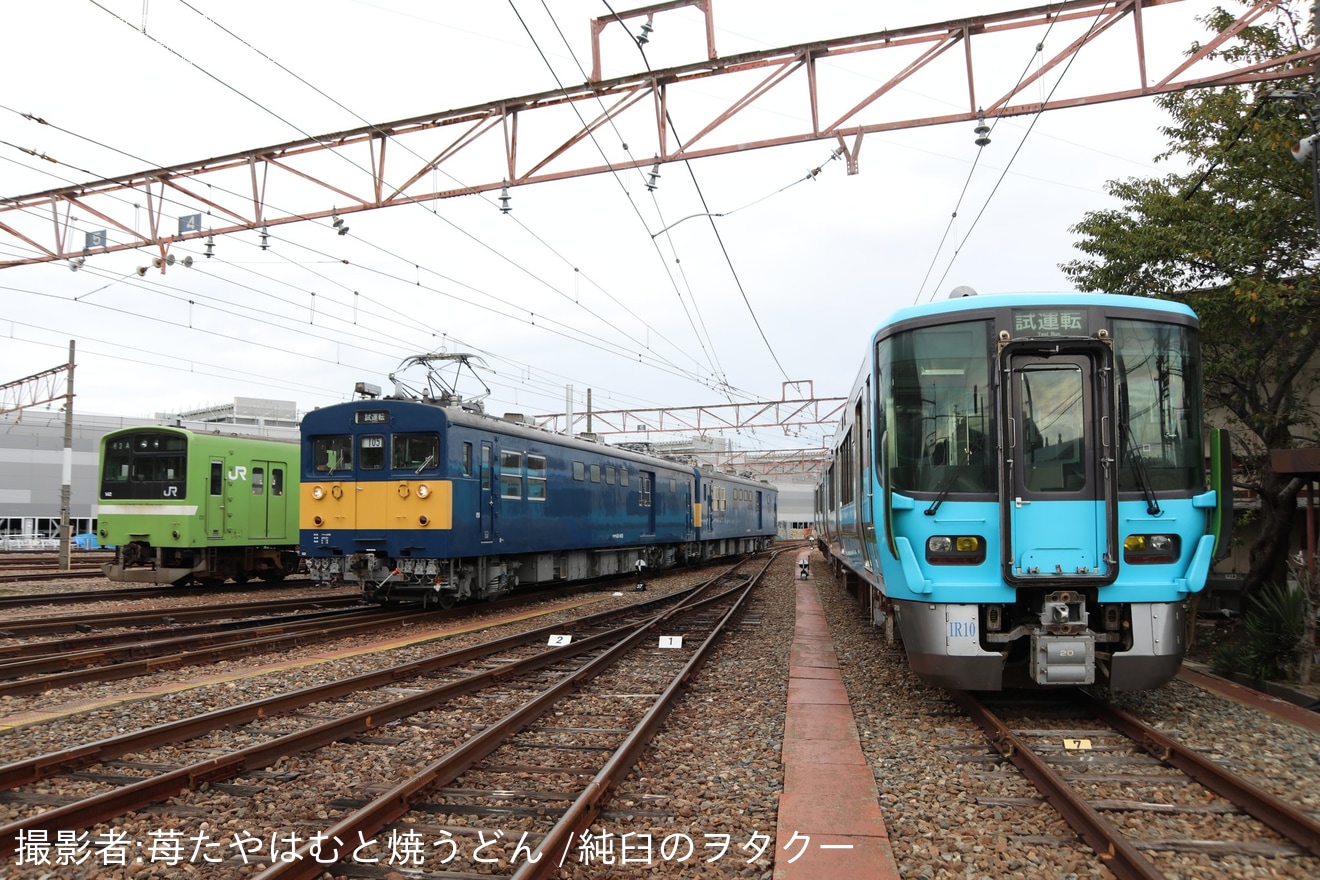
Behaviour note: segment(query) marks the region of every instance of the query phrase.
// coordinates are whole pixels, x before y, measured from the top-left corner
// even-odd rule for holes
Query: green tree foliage
[[[1228,420],[1238,442],[1235,452],[1244,468],[1243,486],[1259,496],[1261,533],[1250,549],[1249,593],[1264,583],[1282,578],[1300,481],[1270,471],[1269,450],[1320,444],[1312,401],[1320,373],[1314,358],[1320,342],[1320,287],[1316,277],[1320,248],[1320,219],[1310,165],[1294,161],[1290,147],[1312,133],[1314,101],[1280,96],[1279,91],[1310,92],[1308,79],[1297,78],[1244,87],[1209,88],[1163,96],[1157,100],[1173,119],[1163,130],[1170,146],[1157,160],[1181,167],[1160,178],[1111,181],[1107,190],[1122,203],[1120,208],[1090,212],[1073,229],[1080,237],[1077,248],[1088,256],[1061,266],[1081,290],[1131,293],[1181,301],[1191,306],[1202,319],[1204,352],[1203,383],[1211,418]],[[1284,6],[1272,22],[1247,29],[1231,50],[1218,53],[1237,64],[1281,59],[1308,42],[1296,12]],[[1215,31],[1233,21],[1232,14],[1217,8],[1205,21]]]

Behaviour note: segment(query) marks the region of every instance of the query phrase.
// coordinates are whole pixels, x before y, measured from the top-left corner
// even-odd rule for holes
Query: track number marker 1
[[[683,645],[683,636],[659,636],[659,648],[664,649],[681,649]]]

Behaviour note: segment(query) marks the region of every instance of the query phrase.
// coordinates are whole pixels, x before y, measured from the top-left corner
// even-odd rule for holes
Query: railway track
[[[359,595],[341,594],[333,595],[205,605],[111,611],[9,619],[0,622],[0,638],[27,638],[57,634],[88,634],[99,630],[172,626],[185,622],[246,619],[264,617],[301,609],[357,606],[363,604]]]
[[[982,729],[994,750],[1011,761],[1117,877],[1150,880],[1170,876],[1169,869],[1160,867],[1160,853],[1201,853],[1219,859],[1261,857],[1314,860],[1320,856],[1320,822],[1229,770],[1211,756],[1203,755],[1116,707],[1084,694],[1058,695],[1052,705],[1005,706],[1018,716],[1011,725],[987,702],[970,693],[952,691],[953,698]],[[1208,833],[1204,839],[1160,834],[1160,816],[1175,813],[1214,817],[1200,826]],[[1073,700],[1065,705],[1057,700],[1062,695]]]
[[[18,569],[35,571],[58,568],[60,560],[59,554],[41,551],[14,551],[0,553],[0,571],[9,571]],[[113,561],[114,553],[110,551],[92,551],[74,550],[70,557],[71,564],[76,564],[81,567],[96,566]]]
[[[164,598],[180,598],[202,596],[216,596],[270,590],[309,588],[316,585],[308,577],[290,577],[276,584],[261,582],[215,586],[176,586],[99,589],[80,591],[69,590],[50,593],[24,593],[0,596],[0,609],[25,609],[50,605],[82,604],[96,602],[117,602]],[[0,581],[9,583],[60,579],[70,573],[60,571],[59,576],[33,578],[28,575],[0,576]]]
[[[405,625],[435,616],[427,613],[359,607],[350,607],[278,618],[252,619],[236,622],[228,628],[223,625],[207,625],[191,628],[191,632],[148,638],[129,634],[122,644],[74,650],[65,642],[28,644],[0,655],[0,697],[24,696],[85,683],[115,681],[167,670],[208,663],[218,663],[260,653],[292,649],[331,640],[375,632],[388,625]]]
[[[0,766],[0,798],[24,816],[0,828],[0,856],[11,861],[27,842],[84,829],[146,838],[167,813],[185,838],[207,839],[207,817],[218,815],[212,799],[254,798],[251,814],[257,815],[272,786],[285,789],[281,802],[306,804],[301,814],[276,817],[287,851],[263,858],[264,877],[312,877],[327,869],[324,850],[310,843],[418,834],[424,829],[446,838],[445,818],[468,829],[459,842],[472,854],[473,831],[496,833],[515,815],[526,857],[515,876],[542,876],[594,816],[620,775],[626,774],[728,621],[737,614],[756,579],[725,574],[691,590],[363,675]],[[471,858],[440,865],[436,876],[491,867]],[[252,871],[253,860],[231,848],[221,860],[229,869]],[[342,773],[347,766],[359,784],[345,790]]]

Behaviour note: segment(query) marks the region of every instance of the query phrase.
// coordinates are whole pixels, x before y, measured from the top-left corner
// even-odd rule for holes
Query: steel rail
[[[87,569],[82,568],[56,571],[32,571],[20,573],[6,573],[0,574],[0,583],[14,583],[52,581],[68,579],[88,579],[104,577],[104,572],[99,568]]]
[[[196,763],[77,802],[58,807],[0,827],[0,857],[7,857],[16,851],[18,834],[44,828],[48,833],[70,828],[87,828],[210,783],[273,764],[281,758],[312,750],[374,729],[394,720],[433,708],[449,700],[479,690],[509,676],[532,671],[599,647],[635,628],[626,626],[583,638],[565,647],[550,649],[534,657],[479,672],[429,690],[399,698],[262,743]]]
[[[565,852],[574,837],[587,829],[599,815],[602,805],[621,778],[625,777],[659,730],[679,696],[706,661],[730,621],[741,611],[748,596],[777,556],[784,550],[772,554],[760,571],[753,576],[695,653],[673,679],[660,696],[561,818],[540,842],[535,851],[513,875],[514,880],[541,880],[559,869],[560,865],[552,858],[545,857]]]
[[[714,579],[676,607],[643,622],[576,672],[570,674],[407,779],[395,785],[364,806],[343,818],[324,833],[325,839],[365,839],[405,814],[434,788],[450,784],[568,696],[623,659],[648,635],[677,614],[699,610],[724,600],[730,593],[740,593],[733,604],[740,605],[749,590],[746,586],[708,597],[696,598]],[[292,860],[277,863],[256,876],[256,880],[302,880],[319,876],[326,867],[313,858],[312,843],[299,847]],[[667,705],[672,703],[677,689],[669,687],[661,699]],[[709,638],[697,653],[704,654],[711,643]],[[646,717],[653,718],[658,710],[654,706]]]
[[[0,766],[0,792],[62,773],[80,769],[133,752],[184,741],[221,727],[234,726],[265,717],[271,717],[358,691],[393,684],[525,644],[544,641],[551,634],[565,632],[566,624],[556,623],[469,647],[296,691],[276,695],[129,733]],[[591,627],[621,616],[665,604],[681,594],[654,597],[626,608],[603,611],[578,619],[573,626]]]
[[[321,617],[341,616],[370,609],[364,606],[356,608],[317,610],[302,614],[298,613],[259,618],[233,619],[185,625],[171,624],[167,629],[144,633],[140,630],[90,633],[81,633],[77,636],[42,640],[28,640],[0,646],[0,671],[15,661],[64,654],[70,655],[100,649],[112,649],[127,645],[150,644],[149,639],[162,640],[183,637],[191,638],[268,626],[273,626]]]
[[[1122,880],[1164,880],[1165,875],[1148,860],[1110,823],[1088,804],[1057,773],[982,702],[966,691],[951,690],[950,695],[984,730],[991,745],[1014,764],[1037,788],[1048,802],[1097,854],[1102,864]]]
[[[252,582],[244,584],[225,584],[218,586],[175,586],[120,588],[99,590],[0,596],[0,609],[11,608],[27,608],[48,605],[77,604],[111,601],[128,601],[160,598],[189,597],[205,595],[215,597],[223,594],[250,592],[254,590],[270,590],[308,588],[315,586],[310,579],[302,576],[286,578],[278,583]],[[12,576],[0,574],[0,581],[8,580]]]
[[[44,643],[20,646],[17,654],[6,652],[0,656],[0,680],[12,680],[30,676],[58,675],[79,671],[95,680],[105,680],[96,674],[108,666],[123,667],[138,663],[149,664],[150,659],[190,656],[200,649],[216,649],[248,643],[258,647],[268,639],[310,633],[318,635],[339,635],[339,627],[327,628],[327,624],[339,618],[350,618],[352,627],[403,619],[401,613],[364,607],[339,609],[271,619],[259,619],[198,627],[197,631],[171,632],[155,638],[144,638],[143,633],[128,634],[121,644],[70,650],[66,640],[53,650]],[[21,656],[24,648],[31,649],[32,656]],[[4,684],[0,684],[0,694],[6,693]]]
[[[213,757],[91,798],[58,807],[0,826],[0,859],[15,853],[20,833],[41,829],[85,828],[178,795],[201,785],[270,765],[281,758],[365,732],[402,717],[428,709],[523,671],[533,671],[596,648],[628,633],[636,633],[636,623],[585,636],[567,646],[545,650],[534,657],[479,672],[422,693],[406,696],[226,755]],[[672,603],[677,593],[587,616],[571,625],[555,624],[434,657],[290,694],[273,697],[42,756],[0,767],[0,791],[98,763],[132,751],[195,737],[220,727],[248,721],[373,687],[380,687],[522,644],[540,640],[550,633],[561,633],[573,626],[598,626],[610,619],[643,611],[651,622],[662,618],[652,607]],[[686,591],[688,595],[708,588],[719,576]],[[706,601],[717,602],[724,593]]]
[[[1138,744],[1155,758],[1177,769],[1315,855],[1320,856],[1320,824],[1299,809],[1213,762],[1179,742],[1120,709],[1088,695],[1079,695],[1089,710]]]
[[[243,615],[265,615],[318,605],[323,607],[362,604],[361,596],[343,595],[338,597],[313,598],[309,597],[165,609],[139,610],[93,614],[75,614],[52,617],[10,620],[0,623],[0,629],[9,637],[16,637],[75,632],[91,627],[124,627],[168,624],[181,620],[198,620],[219,619]]]

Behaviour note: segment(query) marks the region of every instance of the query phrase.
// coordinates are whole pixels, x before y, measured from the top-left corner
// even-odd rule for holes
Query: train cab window
[[[385,467],[386,455],[385,437],[381,435],[364,435],[359,438],[359,453],[358,466],[364,470],[380,470]]]
[[[489,444],[483,444],[481,451],[480,475],[481,489],[489,492],[491,488],[492,451]]]
[[[652,488],[651,475],[646,473],[641,473],[639,476],[639,506],[644,508],[652,506]]]
[[[1119,491],[1138,491],[1141,487],[1140,473],[1143,468],[1153,490],[1194,490],[1201,486],[1202,449],[1201,366],[1197,359],[1196,331],[1192,328],[1157,322],[1133,320],[1114,320],[1112,333],[1115,343],[1115,373],[1122,430],[1118,431],[1120,452]]]
[[[1024,484],[1031,492],[1066,492],[1080,490],[1085,484],[1085,437],[1083,373],[1079,366],[1069,364],[1043,364],[1021,369],[1016,378],[1021,390],[1022,411],[1022,463]]]
[[[129,482],[131,458],[131,443],[126,437],[106,442],[103,455],[102,474],[102,481],[106,484]]]
[[[573,479],[576,481],[584,481],[585,479],[586,471],[585,464],[580,461],[573,461],[572,466]]]
[[[462,458],[461,463],[463,476],[472,476],[473,454],[472,442],[463,442],[462,447]]]
[[[328,477],[350,471],[353,465],[353,441],[350,435],[317,436],[313,441],[313,459],[315,471]]]
[[[893,488],[902,491],[947,492],[990,492],[996,489],[994,462],[988,439],[992,436],[991,411],[989,324],[983,321],[971,321],[945,326],[920,328],[894,335],[887,346],[877,346],[877,356],[888,360],[880,366],[888,382],[886,405],[877,408],[884,413],[889,475]],[[843,503],[850,501],[856,475],[849,471],[838,476],[845,481],[840,488]],[[864,438],[853,438],[851,442],[864,442]],[[851,453],[845,463],[857,459]]]
[[[421,432],[417,433],[397,433],[391,437],[392,461],[392,468],[398,470],[408,470],[418,474],[428,470],[435,470],[439,465],[439,451],[440,447],[438,432]]]
[[[264,469],[260,467],[253,467],[251,474],[251,494],[256,495],[261,495],[264,491]]]
[[[600,483],[602,478],[601,465],[597,463],[590,464],[590,480],[594,483]]]
[[[528,501],[545,501],[547,496],[547,461],[544,456],[529,454],[526,457],[527,494]]]
[[[522,499],[522,452],[501,451],[499,479],[501,497],[508,499]]]
[[[270,476],[270,494],[273,496],[282,496],[284,493],[284,471],[280,468],[272,468]]]
[[[607,485],[616,485],[616,468],[611,465],[607,465],[605,469],[605,481]]]

